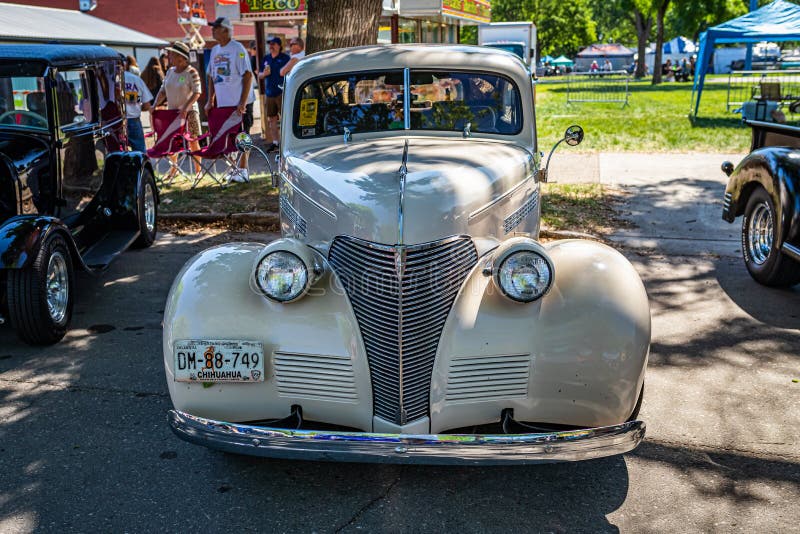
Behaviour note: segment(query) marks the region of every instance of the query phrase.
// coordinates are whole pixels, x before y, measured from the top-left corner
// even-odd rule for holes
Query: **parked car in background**
[[[765,285],[781,287],[796,285],[800,280],[800,127],[761,121],[745,121],[752,129],[751,153],[735,167],[729,162],[723,163],[722,169],[730,177],[724,195],[722,218],[731,224],[739,216],[743,216],[741,229],[742,251],[746,268],[755,280]]]
[[[143,153],[126,152],[124,98],[121,84],[122,66],[120,54],[109,48],[97,46],[43,45],[0,45],[0,316],[7,317],[23,341],[34,344],[50,344],[62,339],[69,325],[75,297],[75,268],[99,274],[116,256],[130,246],[150,246],[156,237],[157,193],[150,165]]]
[[[232,243],[208,249],[190,260],[176,276],[165,309],[163,346],[165,371],[173,406],[168,418],[173,431],[184,440],[235,453],[289,458],[376,462],[493,464],[580,460],[622,453],[634,448],[644,436],[645,424],[638,420],[650,340],[648,296],[636,271],[623,255],[598,242],[578,240],[540,242],[540,182],[546,179],[536,134],[531,76],[525,65],[508,53],[475,46],[398,45],[365,47],[316,53],[298,63],[286,81],[281,131],[280,200],[282,238],[270,243]],[[569,127],[563,141],[574,146],[584,138],[580,127]]]

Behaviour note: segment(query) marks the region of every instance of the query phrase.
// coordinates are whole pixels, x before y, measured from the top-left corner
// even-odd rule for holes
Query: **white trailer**
[[[478,25],[478,45],[487,46],[504,49],[518,55],[531,68],[536,67],[537,53],[536,27],[532,22],[502,22]]]

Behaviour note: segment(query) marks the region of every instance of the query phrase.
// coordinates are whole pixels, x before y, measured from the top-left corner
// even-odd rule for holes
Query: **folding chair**
[[[226,178],[237,172],[239,160],[242,155],[236,144],[236,137],[241,131],[242,115],[237,112],[235,107],[211,108],[208,115],[208,133],[193,140],[207,139],[207,146],[197,151],[191,152],[192,156],[202,158],[201,169],[195,176],[191,187],[195,188],[206,175],[219,185],[224,186]],[[216,172],[216,164],[221,161],[225,164],[225,171],[220,174]]]
[[[147,156],[154,160],[154,168],[156,172],[156,178],[163,184],[170,184],[178,175],[192,182],[192,177],[181,168],[191,152],[187,145],[189,137],[185,129],[185,121],[181,120],[179,110],[159,110],[153,110],[152,117],[153,132],[146,133],[146,137],[155,136],[156,140],[152,148],[147,150]],[[168,166],[165,172],[162,171],[164,161],[168,162]]]

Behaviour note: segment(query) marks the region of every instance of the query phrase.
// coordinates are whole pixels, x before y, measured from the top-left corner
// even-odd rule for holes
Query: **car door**
[[[62,178],[59,197],[59,217],[72,229],[74,234],[80,234],[84,221],[81,216],[93,200],[102,185],[105,156],[107,152],[99,109],[99,83],[95,72],[88,67],[62,70],[56,73],[56,89],[58,108],[56,115],[58,124],[60,172]]]

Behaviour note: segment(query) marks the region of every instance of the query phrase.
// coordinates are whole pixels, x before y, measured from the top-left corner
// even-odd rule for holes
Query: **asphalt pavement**
[[[720,219],[724,177],[718,169],[723,155],[674,155],[597,155],[597,176],[586,180],[611,183],[627,192],[622,210],[636,225],[612,237],[641,273],[651,300],[653,337],[641,418],[647,422],[647,440],[631,454],[581,463],[497,468],[459,468],[294,462],[234,456],[191,445],[175,438],[166,424],[166,411],[171,407],[162,367],[161,322],[166,294],[176,272],[191,255],[222,239],[204,234],[162,235],[152,249],[128,252],[100,278],[80,277],[73,328],[62,343],[42,349],[22,345],[7,326],[0,328],[0,532],[217,532],[226,531],[303,532],[428,532],[455,531],[480,532],[800,532],[800,384],[791,380],[800,378],[800,291],[762,288],[748,277],[740,256],[738,223],[731,226]],[[269,241],[275,235],[238,235],[238,239]]]

